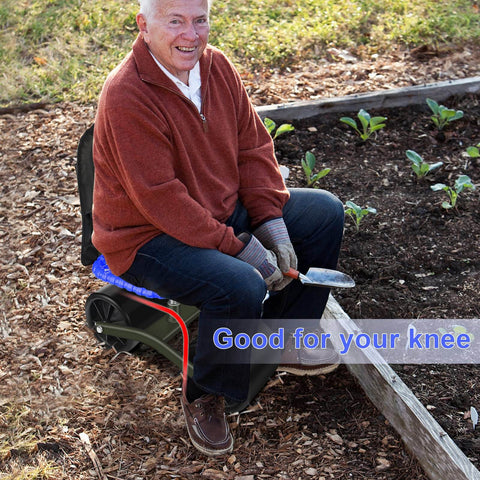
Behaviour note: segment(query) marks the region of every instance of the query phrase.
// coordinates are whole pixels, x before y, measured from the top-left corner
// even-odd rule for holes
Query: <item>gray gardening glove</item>
[[[280,270],[285,273],[291,268],[297,269],[297,257],[292,244],[283,218],[277,218],[266,222],[256,229],[253,233],[260,241],[264,247],[272,251],[276,254]],[[276,290],[281,290],[293,280],[289,277],[284,277],[276,286]]]
[[[267,290],[275,290],[276,284],[283,279],[283,275],[278,267],[276,257],[274,253],[264,248],[263,246],[256,237],[247,233],[243,233],[238,236],[238,238],[245,243],[245,247],[235,257],[248,263],[258,270],[265,281],[267,285]]]

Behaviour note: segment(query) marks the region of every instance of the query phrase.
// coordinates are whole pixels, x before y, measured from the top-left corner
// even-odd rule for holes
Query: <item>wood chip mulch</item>
[[[0,116],[0,244],[2,259],[0,274],[0,479],[28,478],[138,480],[142,479],[193,478],[249,480],[260,479],[389,479],[422,480],[427,478],[388,423],[373,407],[344,367],[325,377],[301,378],[286,375],[274,377],[249,410],[229,417],[237,445],[232,455],[219,459],[205,459],[189,443],[180,408],[180,371],[150,349],[142,348],[134,354],[117,353],[99,346],[85,325],[84,306],[87,295],[102,286],[79,261],[81,229],[75,171],[76,147],[81,134],[94,121],[95,105],[62,104]],[[428,49],[398,52],[373,58],[360,51],[346,52],[331,49],[329,58],[284,72],[273,71],[245,76],[246,85],[256,105],[342,95],[479,75],[480,48],[466,47],[462,50],[432,51]]]

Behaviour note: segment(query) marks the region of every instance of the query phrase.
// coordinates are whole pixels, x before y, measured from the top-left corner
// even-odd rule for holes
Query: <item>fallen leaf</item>
[[[36,56],[34,58],[35,63],[37,63],[39,65],[44,66],[48,64],[48,62],[45,58]]]
[[[343,439],[337,434],[332,434],[327,432],[326,435],[330,440],[339,445],[343,445]]]

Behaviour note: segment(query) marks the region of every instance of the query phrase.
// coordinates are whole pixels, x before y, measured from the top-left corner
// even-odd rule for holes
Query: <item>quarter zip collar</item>
[[[172,90],[173,85],[177,89],[175,84],[156,64],[154,60],[140,34],[133,44],[133,54],[139,75],[143,81],[165,88]],[[202,93],[202,101],[210,73],[212,60],[212,53],[211,48],[208,44],[203,54],[199,59],[202,85],[201,89]]]
[[[168,78],[174,82],[181,92],[195,104],[199,112],[201,112],[201,89],[200,66],[198,61],[194,67],[189,73],[189,81],[188,85],[183,83],[183,82],[171,73],[156,59],[151,51],[149,52],[153,58],[158,66]]]

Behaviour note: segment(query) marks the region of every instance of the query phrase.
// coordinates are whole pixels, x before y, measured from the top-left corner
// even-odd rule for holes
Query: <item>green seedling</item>
[[[287,132],[292,131],[295,129],[291,124],[281,124],[276,130],[276,123],[268,117],[264,118],[264,124],[267,129],[271,136],[272,134],[274,140],[279,136]]]
[[[427,97],[426,102],[433,113],[433,117],[432,115],[431,118],[438,130],[442,130],[447,124],[459,119],[463,117],[463,111],[459,110],[449,109],[443,105],[439,105],[435,100],[428,98]]]
[[[379,130],[385,127],[385,122],[387,118],[381,116],[371,117],[369,113],[363,109],[358,112],[357,116],[360,121],[361,130],[354,118],[348,117],[344,117],[340,118],[340,121],[350,126],[360,137],[364,142],[369,139],[374,132]]]
[[[412,150],[407,150],[406,153],[407,158],[412,161],[412,169],[419,179],[423,177],[433,170],[443,165],[443,162],[437,162],[433,164],[429,164],[423,160],[423,159],[419,154]]]
[[[453,188],[442,183],[436,184],[430,187],[434,191],[445,191],[449,198],[449,201],[442,202],[442,208],[447,209],[455,208],[457,203],[458,197],[464,189],[469,188],[475,191],[475,186],[467,175],[461,175],[456,180]]]
[[[304,172],[307,179],[307,187],[314,187],[319,180],[324,177],[330,172],[331,168],[326,168],[315,174],[313,172],[316,163],[316,159],[313,153],[309,151],[307,151],[303,160],[302,158],[301,164]]]
[[[474,337],[473,333],[468,332],[467,328],[462,325],[452,325],[452,330],[448,331],[444,328],[441,327],[437,330],[442,334],[440,335],[450,334],[454,337],[455,341],[456,341],[459,335],[468,335],[471,341],[473,341]]]
[[[376,214],[377,212],[375,208],[371,207],[361,207],[356,204],[352,201],[347,201],[345,204],[346,210],[345,208],[345,213],[350,216],[355,223],[356,229],[358,233],[360,225],[363,218],[369,214]]]
[[[479,151],[480,143],[475,146],[468,147],[466,151],[468,155],[472,158],[480,158],[480,153]]]

